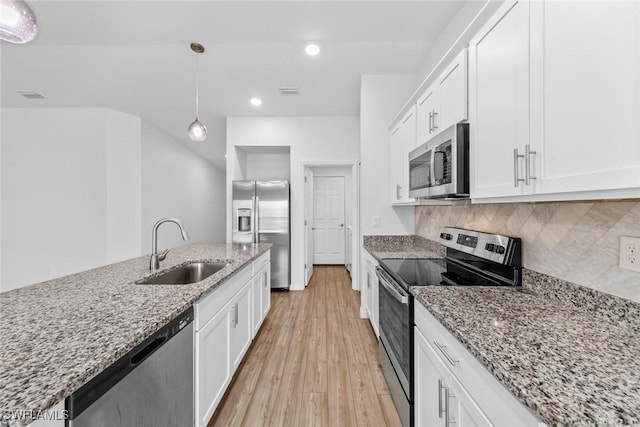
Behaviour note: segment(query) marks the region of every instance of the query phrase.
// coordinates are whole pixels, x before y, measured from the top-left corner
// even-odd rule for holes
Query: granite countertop
[[[543,297],[524,289],[488,287],[412,287],[411,291],[419,302],[423,305],[514,395],[550,426],[601,426],[640,425],[640,337],[637,326],[613,321],[589,311]]]
[[[2,336],[0,351],[0,423],[3,411],[22,410],[36,412],[46,410],[72,393],[161,327],[219,285],[242,267],[269,249],[271,244],[222,244],[193,244],[172,249],[160,266],[162,270],[191,261],[226,262],[227,266],[203,281],[188,285],[139,285],[132,283],[149,275],[148,267],[149,257],[145,256],[6,292],[0,294],[0,329]],[[10,425],[24,425],[30,420],[21,420]]]
[[[397,235],[390,236],[363,236],[363,247],[375,258],[379,261],[384,258],[441,258],[445,256],[445,251],[443,246],[436,242],[414,235],[407,236]]]

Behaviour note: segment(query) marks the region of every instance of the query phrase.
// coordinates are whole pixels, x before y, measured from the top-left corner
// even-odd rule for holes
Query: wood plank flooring
[[[300,292],[272,292],[271,310],[208,426],[401,426],[399,419],[377,361],[377,341],[367,319],[359,319],[360,294],[352,290],[349,275],[344,266],[314,266],[314,273],[307,290]]]

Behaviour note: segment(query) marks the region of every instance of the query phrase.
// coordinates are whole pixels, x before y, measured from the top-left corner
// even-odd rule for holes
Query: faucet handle
[[[167,249],[157,255],[159,261],[163,261],[166,257],[169,251],[169,249]]]

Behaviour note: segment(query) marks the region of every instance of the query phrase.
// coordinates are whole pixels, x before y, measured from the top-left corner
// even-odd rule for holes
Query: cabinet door
[[[536,192],[543,193],[616,189],[640,187],[640,1],[602,2],[571,2],[541,1],[531,3],[531,80],[532,112],[531,137],[537,148],[537,154],[533,156],[537,168]]]
[[[459,122],[467,119],[467,50],[465,48],[445,70],[438,79],[439,107],[436,111],[435,121],[434,121],[436,132],[442,131]]]
[[[251,342],[252,331],[253,329],[252,325],[251,296],[251,282],[248,282],[232,300],[229,308],[230,318],[230,327],[229,348],[231,364],[231,372],[234,372],[241,362],[243,357]]]
[[[403,118],[397,128],[392,132],[390,148],[390,152],[392,185],[392,203],[406,204],[415,202],[415,199],[409,198],[409,180],[408,155],[410,151],[416,148],[416,109],[415,105]]]
[[[459,383],[455,377],[451,377],[449,384],[449,420],[450,424],[460,427],[491,427],[493,425],[460,383]]]
[[[206,426],[209,419],[213,414],[218,403],[222,397],[231,377],[230,349],[230,304],[220,310],[196,335],[196,372],[195,376],[196,402],[196,426]]]
[[[267,263],[260,273],[260,288],[262,297],[261,300],[262,301],[261,308],[262,309],[261,316],[261,320],[258,328],[266,317],[270,309],[270,302],[271,290],[270,286],[271,280],[271,264]]]
[[[437,94],[438,84],[432,84],[417,101],[417,145],[423,144],[436,135],[437,128],[434,125],[434,114],[439,110],[438,93]]]
[[[445,367],[418,328],[414,327],[414,402],[415,426],[446,426],[446,401],[448,394],[448,383],[450,375]]]
[[[528,65],[529,3],[522,1],[507,1],[471,41],[469,47],[469,104],[471,172],[470,176],[471,198],[496,197],[526,194],[531,190],[515,179],[521,178],[524,165],[522,159],[513,155],[516,148],[522,153],[529,137],[529,72]]]

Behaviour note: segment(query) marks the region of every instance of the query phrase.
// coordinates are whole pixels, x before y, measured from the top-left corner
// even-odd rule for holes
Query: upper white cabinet
[[[640,186],[640,1],[602,2],[578,2],[536,1],[530,3],[531,37],[531,142],[539,153],[533,156],[532,165],[539,178],[533,183],[536,193],[549,193],[620,189]]]
[[[417,100],[417,145],[423,144],[442,131],[455,124],[467,119],[467,52],[464,48],[460,53],[445,69]]]
[[[395,128],[391,132],[389,157],[390,161],[391,185],[391,200],[392,204],[408,204],[415,203],[415,199],[409,197],[409,183],[408,156],[409,152],[416,148],[416,109],[415,104],[403,117]]]
[[[469,43],[469,111],[470,133],[470,181],[472,198],[522,195],[531,189],[522,182],[524,169],[523,155],[529,140],[528,128],[529,124],[529,4],[522,1],[506,2]]]
[[[476,200],[517,196],[522,200],[561,200],[608,196],[594,191],[633,191],[640,188],[640,18],[640,2],[583,2],[527,1],[506,2],[493,17],[469,43],[469,114],[471,137],[471,197]]]

